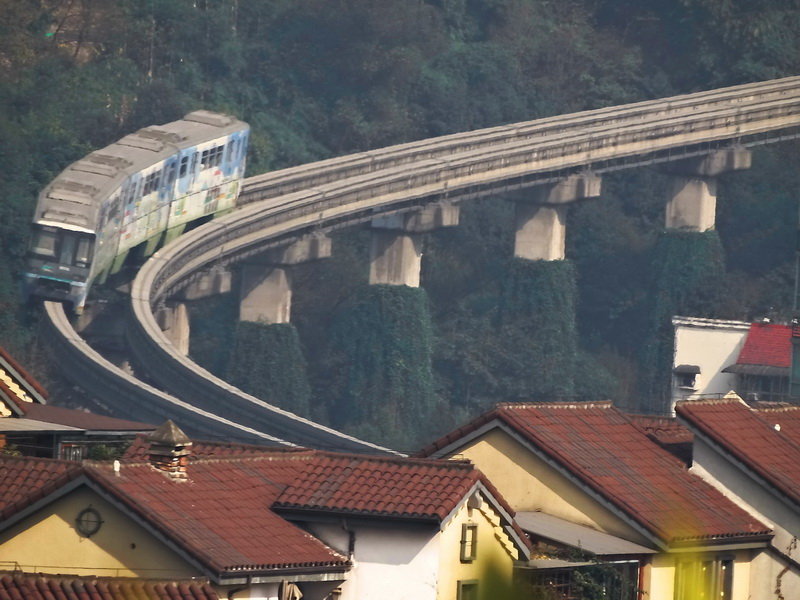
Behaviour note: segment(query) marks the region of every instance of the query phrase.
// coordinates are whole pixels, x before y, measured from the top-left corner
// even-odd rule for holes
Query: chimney
[[[149,461],[153,467],[164,472],[173,480],[180,481],[187,479],[187,472],[188,458],[191,453],[192,442],[185,433],[170,420],[168,420],[158,428],[146,439],[150,442]]]

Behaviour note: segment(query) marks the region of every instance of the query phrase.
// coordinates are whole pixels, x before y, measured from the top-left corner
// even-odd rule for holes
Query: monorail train
[[[181,234],[188,223],[227,211],[235,206],[244,174],[249,126],[231,116],[201,110],[188,113],[183,119],[163,125],[144,128],[70,165],[40,193],[35,213],[25,279],[25,295],[71,303],[77,313],[82,312],[92,281],[102,282],[108,274],[119,271],[131,249],[140,245],[144,256]]]

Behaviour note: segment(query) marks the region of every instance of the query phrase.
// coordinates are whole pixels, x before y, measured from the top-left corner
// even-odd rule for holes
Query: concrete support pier
[[[717,151],[705,156],[677,161],[668,165],[664,170],[673,175],[672,189],[666,208],[666,228],[701,232],[715,229],[717,186],[717,176],[727,172],[748,169],[751,165],[751,153],[747,148],[737,146]]]
[[[370,267],[369,284],[405,285],[411,287],[419,287],[422,252],[422,243],[421,234],[440,228],[458,225],[460,212],[458,206],[450,203],[436,203],[412,212],[376,218],[371,221],[372,235],[370,253]]]
[[[306,237],[285,247],[271,250],[245,264],[241,269],[240,302],[240,320],[273,324],[290,322],[291,314],[291,301],[292,295],[290,266],[329,257],[331,253],[331,240],[328,236],[315,234]]]
[[[531,260],[563,260],[565,256],[566,222],[566,204],[579,200],[599,197],[601,190],[601,178],[594,174],[589,173],[571,176],[557,183],[533,188],[533,194],[530,200],[516,201],[516,212],[515,257]]]
[[[186,304],[180,302],[173,305],[166,305],[159,308],[156,312],[156,319],[160,327],[167,337],[181,354],[185,355],[189,355],[190,329],[190,325],[189,316]]]

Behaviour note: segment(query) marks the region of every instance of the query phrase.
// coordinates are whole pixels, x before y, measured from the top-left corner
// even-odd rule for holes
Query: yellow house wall
[[[488,477],[515,511],[539,511],[624,538],[642,544],[652,543],[633,528],[602,506],[585,492],[539,458],[502,430],[494,429],[452,453],[469,459]]]
[[[11,561],[19,564],[24,570],[58,574],[161,578],[183,578],[200,575],[197,571],[140,526],[88,488],[82,487],[55,501],[0,534],[0,563]],[[89,538],[81,536],[75,528],[75,520],[79,512],[90,505],[100,513],[103,523],[98,532]]]
[[[690,556],[692,560],[701,561],[718,559],[723,556],[733,558],[733,583],[731,600],[748,600],[752,598],[750,587],[750,572],[752,556],[752,550],[740,550],[733,552],[710,552],[695,554],[674,553],[654,555],[651,564],[646,568],[645,585],[648,600],[674,600],[676,565],[678,561],[685,560]]]
[[[492,507],[484,500],[479,508],[470,509],[463,505],[447,524],[440,536],[439,582],[437,588],[437,600],[455,600],[459,581],[478,580],[478,597],[482,600],[502,600],[513,597],[513,573],[514,561],[520,558],[518,551],[502,527],[499,517]],[[461,562],[461,540],[463,524],[477,524],[476,559],[470,562]]]

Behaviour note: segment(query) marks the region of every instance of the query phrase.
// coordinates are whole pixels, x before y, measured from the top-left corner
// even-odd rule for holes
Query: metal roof
[[[71,432],[82,432],[86,430],[70,426],[24,418],[17,418],[9,417],[0,419],[0,432],[62,432],[66,431]]]
[[[540,512],[529,512],[521,511],[516,513],[515,519],[522,529],[536,537],[540,537],[561,544],[584,550],[599,556],[620,555],[655,554],[657,550],[640,545],[618,537],[547,514]]]

